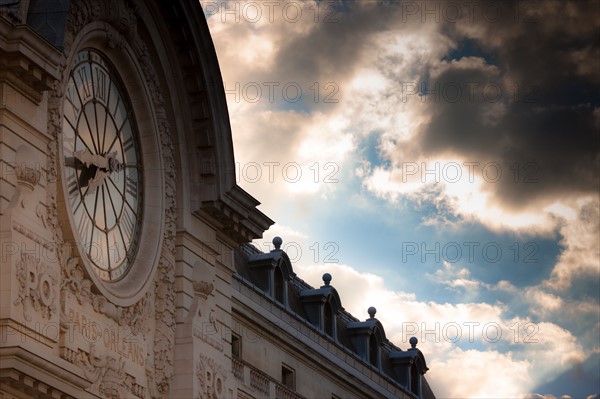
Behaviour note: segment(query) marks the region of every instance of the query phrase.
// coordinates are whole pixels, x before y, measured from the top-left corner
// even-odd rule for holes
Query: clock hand
[[[124,164],[117,159],[117,152],[115,151],[109,154],[103,155],[88,153],[86,149],[81,150],[73,153],[74,157],[66,158],[66,166],[69,166],[77,168],[81,168],[81,164],[83,164],[88,168],[95,167],[112,172],[123,170]]]
[[[95,193],[97,187],[103,184],[105,179],[114,172],[117,172],[122,170],[124,166],[116,157],[117,153],[115,152],[104,156],[87,154],[84,149],[76,154],[77,158],[88,166],[87,160],[92,164],[82,170],[79,181],[80,187],[89,187],[85,195]],[[105,165],[106,167],[97,166],[99,165]]]
[[[117,156],[117,152],[115,151],[110,154],[107,154],[106,158],[108,166],[108,171],[111,172],[120,171],[124,168],[124,164],[119,161],[116,156]]]
[[[89,181],[94,178],[94,177],[97,173],[98,169],[96,166],[92,165],[93,166],[87,167],[83,166],[83,167],[79,176],[79,186],[82,188],[88,186]]]
[[[109,165],[108,156],[104,156],[97,154],[92,154],[86,151],[88,149],[82,149],[84,150],[77,151],[73,153],[74,157],[84,164],[88,167],[94,165],[99,168],[108,169]]]
[[[91,194],[95,193],[97,187],[101,186],[104,182],[104,180],[112,173],[109,171],[105,171],[101,169],[97,169],[94,177],[90,179],[87,183],[88,187],[88,190],[86,194]]]

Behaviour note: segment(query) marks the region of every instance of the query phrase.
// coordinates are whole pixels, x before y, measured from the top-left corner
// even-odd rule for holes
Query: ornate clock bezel
[[[113,303],[119,306],[128,306],[136,302],[144,295],[154,276],[160,255],[164,224],[164,180],[162,169],[161,145],[157,134],[158,128],[149,90],[145,81],[143,71],[132,48],[123,40],[119,47],[112,48],[107,45],[107,37],[120,35],[109,26],[92,26],[85,27],[77,36],[73,43],[62,78],[63,87],[66,87],[71,71],[81,50],[88,48],[98,52],[110,61],[129,100],[136,121],[139,143],[141,162],[145,169],[142,180],[143,200],[141,217],[143,221],[138,237],[137,252],[126,273],[115,281],[106,281],[95,272],[95,266],[86,258],[84,246],[78,238],[77,228],[68,201],[67,183],[65,177],[65,164],[62,128],[59,136],[58,151],[62,191],[59,209],[62,215],[61,219],[67,219],[69,223],[63,223],[63,232],[67,241],[72,243],[72,251],[77,253],[85,267],[87,276],[91,279],[98,291]],[[60,108],[61,120],[67,91],[63,90]]]

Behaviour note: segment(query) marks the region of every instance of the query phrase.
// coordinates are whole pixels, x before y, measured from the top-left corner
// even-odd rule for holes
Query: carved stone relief
[[[151,393],[156,391],[155,387],[148,385],[154,381],[149,378],[148,365],[153,363],[152,352],[149,347],[152,315],[151,309],[152,293],[148,292],[140,301],[128,307],[116,306],[92,290],[92,281],[87,279],[78,258],[73,257],[68,259],[63,269],[61,285],[61,357],[80,367],[85,375],[92,383],[88,390],[103,397],[114,398],[146,397],[146,390]]]
[[[192,282],[194,290],[195,297],[196,312],[192,312],[191,317],[202,317],[212,309],[211,303],[207,303],[207,300],[214,289],[215,277],[215,267],[203,261],[198,261],[194,263],[193,274],[193,278]]]
[[[92,299],[91,289],[92,285],[92,281],[86,278],[83,269],[79,263],[79,258],[74,257],[67,260],[66,264],[62,269],[63,275],[61,285],[61,291],[66,289],[73,293],[80,305],[86,302],[91,303]]]
[[[175,299],[174,288],[175,277],[174,268],[174,258],[164,256],[160,261],[157,273],[155,297],[155,313],[156,327],[154,339],[154,357],[155,373],[154,377],[159,396],[166,397],[168,396],[171,377],[173,376],[174,366],[175,316],[174,303]],[[163,253],[171,253],[163,248]]]
[[[79,351],[71,354],[71,361],[82,369],[86,378],[92,381],[92,385],[88,390],[92,392],[96,392],[105,398],[116,399],[130,398],[132,393],[140,398],[145,397],[145,391],[144,387],[136,383],[134,378],[129,375],[125,372],[125,360],[121,357],[101,354],[96,351],[95,344],[91,343],[89,352]]]
[[[61,291],[67,291],[74,295],[80,305],[87,303],[92,305],[94,311],[111,319],[122,326],[128,325],[134,334],[142,333],[144,336],[150,329],[148,323],[148,319],[151,312],[150,305],[151,300],[150,293],[146,294],[142,299],[133,305],[126,307],[117,306],[111,303],[102,295],[96,294],[92,291],[92,281],[86,278],[78,257],[74,257],[67,260],[66,265],[62,270],[63,273],[61,285]]]
[[[13,305],[21,305],[23,309],[23,317],[28,321],[32,321],[32,311],[40,312],[43,318],[50,319],[57,309],[57,289],[58,277],[52,268],[32,254],[21,253],[21,259],[16,265],[16,277],[19,285],[17,298],[14,300]]]
[[[42,171],[38,164],[35,163],[36,155],[34,150],[28,145],[21,145],[16,149],[14,168],[17,186],[10,200],[8,209],[13,209],[18,207],[23,208],[35,208],[30,204],[33,191],[40,181],[42,176]],[[37,213],[37,209],[33,210]]]
[[[0,16],[4,17],[18,24],[25,23],[27,15],[27,11],[29,4],[29,0],[20,0],[18,1],[4,2],[0,3]]]
[[[31,163],[31,158],[35,155],[31,153],[30,147],[23,145],[17,149],[15,171],[18,185],[23,187],[29,190],[29,192],[33,191],[35,187],[39,182],[41,177],[41,170],[33,165]],[[29,163],[25,161],[29,158]]]
[[[200,389],[197,398],[200,399],[218,399],[223,398],[223,394],[225,389],[226,373],[225,369],[222,365],[218,364],[215,360],[200,353],[196,366],[196,375],[199,382]]]
[[[194,265],[194,271],[192,284],[194,289],[195,298],[186,322],[189,322],[193,324],[192,332],[194,337],[200,340],[223,353],[224,347],[216,318],[215,307],[215,297],[209,295],[214,291],[215,275],[214,266],[204,262],[196,262]]]

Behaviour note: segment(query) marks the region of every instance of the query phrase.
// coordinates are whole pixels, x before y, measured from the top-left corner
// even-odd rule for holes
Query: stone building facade
[[[263,254],[250,244],[274,223],[256,208],[259,202],[236,185],[231,132],[220,70],[204,16],[197,0],[0,0],[0,399],[27,398],[397,398],[434,397],[423,375],[428,369],[416,342],[404,351],[389,342],[373,308],[362,322],[346,312],[328,274],[320,288],[313,288],[296,276],[278,237],[273,251]]]

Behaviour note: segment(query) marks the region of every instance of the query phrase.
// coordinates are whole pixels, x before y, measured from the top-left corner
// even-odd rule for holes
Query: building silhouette
[[[428,368],[415,338],[404,351],[389,341],[373,307],[361,321],[345,311],[330,274],[325,274],[320,288],[311,287],[297,276],[278,236],[273,240],[274,250],[264,253],[251,246],[274,222],[255,208],[260,203],[236,185],[232,140],[222,80],[207,24],[197,0],[0,0],[0,221],[1,249],[0,280],[0,398],[434,398],[424,375]]]

